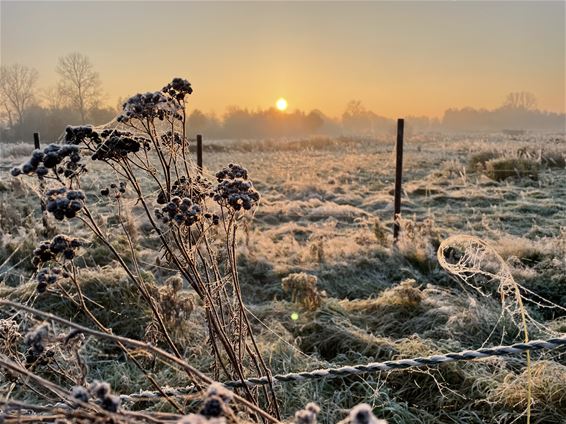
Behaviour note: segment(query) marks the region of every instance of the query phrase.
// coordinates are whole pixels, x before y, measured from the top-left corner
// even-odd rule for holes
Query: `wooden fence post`
[[[34,148],[36,149],[40,149],[40,139],[38,131],[33,133],[34,143]]]
[[[200,171],[202,172],[203,166],[203,160],[202,141],[202,135],[198,134],[196,138],[197,142],[197,165]]]
[[[47,214],[46,209],[46,203],[43,197],[43,193],[45,189],[45,181],[42,177],[39,185],[40,189],[40,200],[42,219],[42,223],[46,234],[49,230],[49,223]],[[40,136],[38,132],[34,132],[33,135],[34,143],[34,147],[36,150],[40,150]]]
[[[404,126],[404,119],[398,119],[397,124],[396,156],[396,175],[395,180],[394,203],[394,217],[393,230],[394,242],[397,243],[399,237],[400,227],[400,223],[399,221],[401,209],[402,177],[403,163],[403,148]]]

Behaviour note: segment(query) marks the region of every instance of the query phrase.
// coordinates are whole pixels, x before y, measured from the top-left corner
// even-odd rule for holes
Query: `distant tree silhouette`
[[[60,58],[56,70],[60,77],[59,85],[58,87],[61,94],[68,102],[70,107],[78,111],[80,115],[82,123],[86,123],[87,114],[99,105],[101,96],[101,85],[98,73],[94,71],[93,66],[88,57],[78,53],[72,53],[68,55]]]
[[[371,116],[363,105],[361,101],[357,100],[353,100],[348,103],[344,112],[342,115],[342,122],[345,129],[353,132],[368,131],[372,129],[371,120]]]
[[[64,108],[65,104],[65,99],[57,86],[53,86],[47,88],[43,90],[42,98],[42,102],[47,108],[52,109],[59,109]]]
[[[64,133],[65,127],[71,122],[79,122],[81,118],[79,112],[67,106],[56,108],[48,107],[44,107],[37,105],[32,105],[27,109],[23,123],[19,130],[21,135],[20,138],[27,142],[31,142],[34,132],[40,132],[42,140],[46,142],[54,142],[59,140]],[[112,120],[116,115],[116,111],[112,108],[95,108],[90,111],[89,116],[90,123],[94,125],[100,125],[105,124]]]
[[[394,120],[380,116],[371,111],[367,110],[359,100],[353,100],[348,103],[344,112],[342,115],[342,124],[345,132],[353,134],[368,134],[373,135],[378,134],[389,133],[394,125]]]
[[[313,110],[307,115],[305,119],[306,129],[308,132],[313,133],[317,131],[322,127],[324,123],[324,119],[322,113],[317,110]]]
[[[187,120],[187,124],[189,129],[196,134],[197,133],[202,133],[207,128],[209,124],[209,120],[207,116],[203,112],[196,108],[189,116]]]
[[[535,95],[529,92],[512,92],[507,95],[503,106],[514,109],[520,109],[531,110],[536,108],[537,102]]]
[[[10,128],[17,126],[18,128],[22,126],[24,119],[24,115],[27,109],[33,102],[35,98],[34,90],[39,74],[35,69],[19,64],[0,67],[0,101],[8,119]]]
[[[490,131],[513,130],[559,130],[564,131],[566,127],[566,115],[544,111],[536,109],[536,99],[533,94],[525,92],[509,93],[501,107],[492,110],[482,109],[476,109],[468,107],[460,109],[448,109],[445,113],[442,122],[443,129],[454,131]]]

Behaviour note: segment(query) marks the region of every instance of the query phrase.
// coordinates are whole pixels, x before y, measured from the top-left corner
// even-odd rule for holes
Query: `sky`
[[[40,76],[39,85],[44,88],[55,85],[58,77],[55,71],[57,58],[76,51],[88,56],[99,73],[103,86],[105,103],[115,107],[120,99],[139,92],[158,90],[174,76],[186,77],[193,85],[192,107],[221,115],[228,106],[268,109],[280,97],[286,98],[290,109],[319,110],[331,116],[340,116],[349,100],[360,100],[365,107],[387,117],[422,115],[439,117],[450,107],[496,108],[508,92],[529,91],[536,95],[540,109],[565,113],[565,29],[566,3],[562,1],[452,1],[288,2],[90,1],[0,1],[0,60],[2,65],[19,63],[38,69]]]

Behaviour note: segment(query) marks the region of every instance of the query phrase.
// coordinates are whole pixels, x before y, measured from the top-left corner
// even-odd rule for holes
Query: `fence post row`
[[[403,158],[404,119],[400,118],[397,122],[396,158],[396,171],[394,197],[394,218],[393,229],[394,241],[397,242],[398,240],[400,228],[399,220],[401,209],[402,178]],[[197,147],[197,164],[199,171],[203,171],[203,152],[202,135],[199,133],[196,137]],[[35,149],[40,149],[40,137],[38,132],[34,132],[33,135]]]
[[[404,119],[399,118],[397,122],[396,158],[396,174],[395,179],[394,202],[394,213],[393,234],[395,243],[398,241],[400,228],[400,223],[399,221],[401,209],[402,177],[403,163],[403,148],[404,126]]]

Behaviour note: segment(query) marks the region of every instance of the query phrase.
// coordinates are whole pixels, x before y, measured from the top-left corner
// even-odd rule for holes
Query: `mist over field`
[[[1,1],[0,13],[0,423],[355,424],[566,423],[566,208],[565,3],[561,2],[289,2]]]

